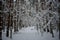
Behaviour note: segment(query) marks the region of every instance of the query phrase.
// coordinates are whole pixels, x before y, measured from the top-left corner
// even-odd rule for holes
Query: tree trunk
[[[60,38],[60,6],[59,4],[58,10],[59,22],[58,23],[59,35],[59,40]]]
[[[54,37],[53,28],[52,29],[52,24],[50,22],[50,32],[52,35],[52,37]]]
[[[9,37],[9,27],[8,25],[6,32],[6,37]]]
[[[47,25],[47,32],[49,32],[49,29]]]
[[[14,32],[16,32],[16,20],[14,20]]]
[[[10,27],[10,38],[12,38],[12,27]]]
[[[14,16],[10,15],[10,38],[12,38],[12,32],[13,24],[13,20],[12,22],[13,17]]]
[[[59,16],[59,21],[58,25],[59,31],[59,40],[60,38],[60,18]]]
[[[15,31],[18,31],[18,15],[17,18],[17,30]]]
[[[59,27],[59,40],[60,38],[60,22],[59,25],[58,29]]]
[[[0,40],[2,40],[2,31],[3,19],[3,13],[0,12]],[[0,11],[2,11],[2,0],[0,0]]]
[[[0,40],[2,40],[2,18],[1,15],[3,14],[0,14]]]
[[[9,31],[10,19],[10,15],[9,13],[8,20],[7,19],[8,23],[7,26],[8,24],[6,32],[6,36],[9,37]]]

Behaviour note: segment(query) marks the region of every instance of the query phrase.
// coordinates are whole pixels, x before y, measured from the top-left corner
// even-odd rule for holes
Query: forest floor
[[[33,27],[26,27],[28,28],[23,28],[20,30],[18,31],[20,32],[14,33],[13,34],[12,39],[7,37],[6,38],[6,33],[4,31],[3,34],[2,39],[5,40],[59,40],[59,36],[58,38],[59,34],[59,33],[55,31],[54,32],[54,38],[52,38],[52,36],[49,32],[47,33],[48,32],[43,32],[43,35]]]

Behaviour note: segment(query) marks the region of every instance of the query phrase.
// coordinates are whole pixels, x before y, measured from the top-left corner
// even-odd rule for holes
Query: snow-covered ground
[[[42,37],[41,33],[36,30],[34,26],[33,27],[21,28],[23,29],[19,30],[20,31],[15,34],[13,32],[13,38],[11,39],[6,37],[4,31],[3,34],[3,40],[59,40],[58,33],[59,32],[54,31],[54,38],[52,38],[52,35],[50,33],[44,32]]]

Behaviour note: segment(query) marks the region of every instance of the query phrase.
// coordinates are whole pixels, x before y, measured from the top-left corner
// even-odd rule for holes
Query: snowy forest
[[[60,0],[0,0],[0,40],[60,40]]]

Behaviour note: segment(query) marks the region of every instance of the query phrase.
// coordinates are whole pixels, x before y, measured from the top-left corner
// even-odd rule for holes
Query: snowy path
[[[54,32],[55,37],[53,38],[52,39],[52,35],[49,33],[44,32],[42,37],[41,34],[41,33],[37,32],[37,30],[33,28],[35,27],[28,27],[26,28],[22,28],[17,34],[13,34],[13,38],[11,39],[4,36],[3,35],[3,40],[58,40],[58,33]]]

